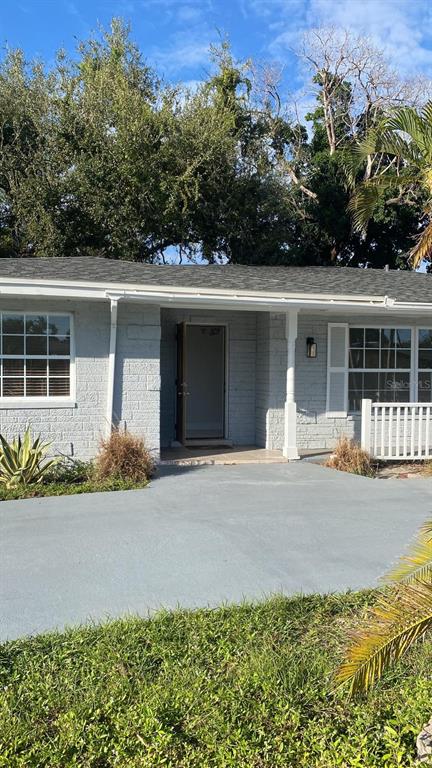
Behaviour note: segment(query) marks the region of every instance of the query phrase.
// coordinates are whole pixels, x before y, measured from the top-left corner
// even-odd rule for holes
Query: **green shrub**
[[[89,461],[87,462],[72,458],[63,456],[59,461],[47,474],[44,482],[49,483],[72,484],[77,484],[84,483],[94,478],[95,470],[93,462]]]
[[[23,438],[19,436],[10,443],[4,436],[0,434],[0,482],[8,489],[36,484],[42,482],[48,471],[52,469],[59,459],[54,457],[42,463],[51,443],[42,441],[40,436],[33,440],[29,426],[25,432]]]
[[[151,477],[154,471],[154,461],[150,453],[146,448],[143,439],[126,431],[114,430],[108,438],[102,441],[99,453],[95,461],[95,476],[99,479],[116,478],[138,482],[145,481]]]

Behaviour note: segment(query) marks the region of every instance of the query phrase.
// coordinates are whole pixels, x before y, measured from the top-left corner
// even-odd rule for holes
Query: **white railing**
[[[370,400],[363,398],[361,416],[361,447],[379,460],[396,460],[400,459],[421,460],[432,458],[432,404],[422,403],[374,403]]]

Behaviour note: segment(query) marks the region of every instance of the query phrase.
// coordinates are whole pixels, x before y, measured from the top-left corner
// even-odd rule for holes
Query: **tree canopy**
[[[211,51],[211,73],[194,91],[167,83],[143,59],[123,22],[116,20],[110,31],[79,44],[75,58],[59,53],[55,66],[48,69],[41,63],[27,64],[22,50],[7,51],[0,66],[0,256],[51,256],[98,255],[140,261],[162,261],[176,254],[177,258],[240,263],[404,266],[421,213],[421,202],[413,199],[388,206],[392,190],[377,205],[366,235],[353,230],[347,207],[350,193],[344,156],[381,116],[386,106],[419,97],[387,71],[373,48],[330,32],[305,40],[300,54],[308,64],[316,94],[316,108],[301,121],[294,116],[293,106],[282,102],[274,73],[269,69],[260,70],[250,62],[235,62],[226,41]],[[374,172],[369,156],[356,169],[357,178]]]

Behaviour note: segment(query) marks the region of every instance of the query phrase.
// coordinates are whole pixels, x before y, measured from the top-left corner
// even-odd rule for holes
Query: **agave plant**
[[[0,482],[9,489],[21,485],[26,486],[41,482],[46,474],[59,460],[58,458],[51,458],[42,463],[51,442],[42,442],[40,435],[34,441],[28,427],[21,439],[21,435],[9,443],[6,438],[0,434]]]
[[[432,102],[428,102],[422,109],[420,113],[409,107],[395,108],[383,121],[379,126],[371,130],[364,140],[360,142],[354,155],[346,160],[346,170],[352,184],[359,168],[372,159],[380,156],[387,160],[378,164],[378,169],[373,176],[358,185],[350,201],[349,208],[352,214],[354,228],[358,231],[364,231],[377,206],[389,190],[398,189],[397,200],[411,193],[418,194],[424,199],[424,213],[427,224],[418,236],[410,254],[411,264],[416,269],[424,259],[432,258]]]
[[[385,670],[407,652],[410,647],[432,627],[432,521],[423,526],[415,543],[408,555],[404,556],[386,578],[389,585],[381,594],[361,627],[354,632],[343,663],[336,674],[336,679],[339,684],[346,684],[350,693],[365,692],[381,677]]]

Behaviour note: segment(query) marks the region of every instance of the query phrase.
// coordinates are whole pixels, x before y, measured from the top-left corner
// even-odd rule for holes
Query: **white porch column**
[[[296,430],[297,420],[295,394],[295,358],[297,331],[297,324],[298,310],[291,310],[286,313],[287,364],[286,381],[286,390],[284,428],[284,442],[283,453],[284,457],[290,460],[298,459],[299,455],[297,449]]]
[[[110,338],[108,364],[107,387],[106,420],[105,433],[106,431],[106,438],[110,436],[112,430],[113,418],[114,390],[115,376],[116,345],[117,337],[118,297],[110,296]]]

